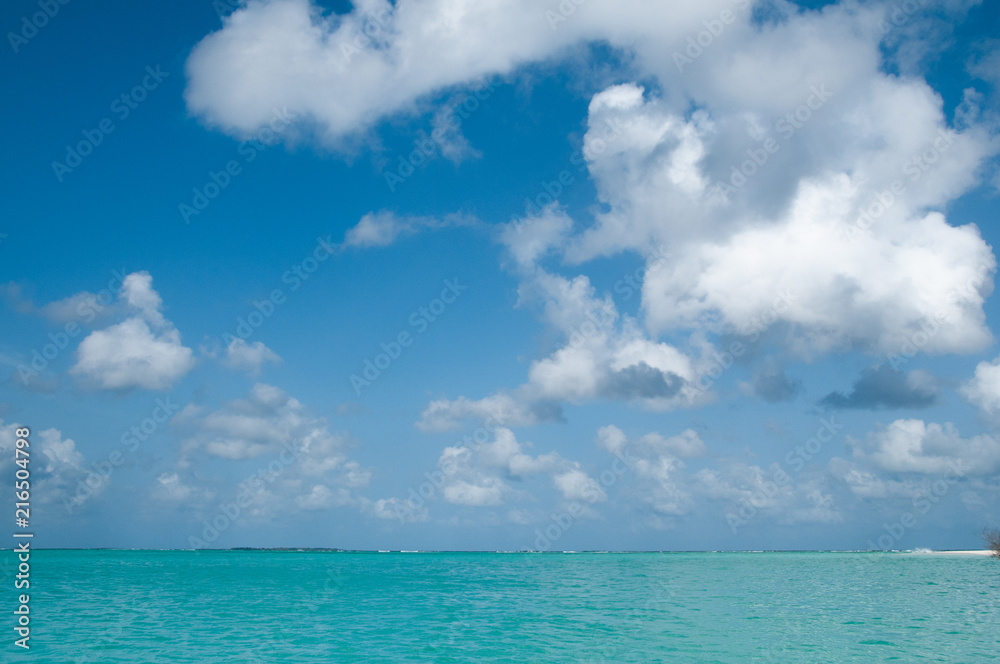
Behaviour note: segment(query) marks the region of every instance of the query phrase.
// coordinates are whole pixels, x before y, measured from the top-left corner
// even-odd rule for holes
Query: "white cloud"
[[[234,493],[233,487],[204,487],[203,470],[193,472],[194,468],[202,469],[208,464],[230,464],[253,459],[259,466],[252,476],[241,482],[235,489],[235,494],[246,496],[246,515],[261,519],[272,519],[286,510],[322,510],[342,506],[352,506],[362,510],[370,509],[370,503],[354,491],[370,484],[371,472],[347,456],[354,442],[345,434],[331,432],[325,419],[314,415],[300,402],[274,386],[257,383],[245,398],[232,401],[215,411],[190,405],[176,415],[171,424],[184,435],[176,470],[161,477],[159,491],[153,495],[160,498],[190,499],[198,492],[211,491],[218,495]]]
[[[648,339],[631,317],[620,317],[610,297],[598,298],[586,275],[568,279],[534,267],[519,288],[519,305],[542,304],[544,318],[563,336],[563,345],[550,355],[531,364],[527,382],[509,393],[497,393],[475,401],[464,397],[434,401],[426,407],[417,426],[423,430],[440,431],[457,427],[462,419],[486,419],[491,416],[504,426],[527,426],[561,418],[561,404],[567,402],[577,404],[596,399],[623,401],[636,404],[653,411],[663,411],[707,402],[711,396],[695,386],[698,365],[673,346]]]
[[[963,15],[976,5],[982,4],[982,0],[939,0],[932,2],[923,0],[915,4],[892,3],[888,5],[886,17],[878,23],[879,31],[887,35],[884,41],[887,51],[888,61],[905,75],[916,74],[942,56],[942,44],[953,42],[955,30],[967,18]]]
[[[201,502],[211,501],[214,495],[211,491],[203,491],[186,484],[177,472],[165,472],[157,477],[157,482],[152,491],[152,496],[159,501],[180,503]]]
[[[989,340],[979,308],[991,285],[986,284],[966,303],[951,302],[948,295],[976,276],[978,266],[995,267],[992,255],[974,227],[952,228],[940,214],[923,214],[924,206],[942,204],[976,182],[970,174],[994,146],[979,132],[939,135],[946,127],[938,103],[925,85],[888,83],[873,72],[867,84],[876,100],[870,114],[835,96],[787,143],[781,136],[780,114],[753,107],[751,98],[732,112],[741,118],[696,113],[689,121],[664,108],[663,100],[644,99],[639,88],[620,85],[596,96],[591,106],[589,137],[603,133],[608,123],[624,127],[622,136],[588,157],[601,199],[612,208],[570,245],[567,255],[574,261],[626,249],[648,254],[647,246],[671,246],[670,261],[657,259],[646,279],[643,294],[648,326],[654,331],[706,327],[715,331],[740,330],[751,321],[772,311],[778,294],[790,290],[795,300],[777,311],[778,319],[797,324],[804,348],[824,351],[855,340],[873,341],[883,349],[897,350],[906,335],[939,312],[946,314],[951,325],[933,338],[927,350],[966,350],[980,347]],[[760,150],[768,137],[778,149],[750,180],[727,202],[702,180],[729,183],[733,167],[750,158],[739,149]],[[857,220],[860,205],[867,206],[898,177],[908,188],[867,231],[851,238],[846,230]],[[878,119],[863,131],[888,137],[882,150],[864,149],[855,138],[837,137],[823,112],[839,122],[854,116]],[[914,187],[904,173],[909,158],[935,146],[940,147],[934,172]],[[799,144],[822,144],[831,159],[821,164],[802,164]],[[905,132],[897,124],[900,106],[920,109]],[[746,127],[746,136],[724,136],[734,123]],[[708,145],[723,154],[710,155]]]
[[[982,510],[970,508],[967,498],[977,491],[994,495],[1000,488],[994,480],[1000,468],[1000,441],[990,435],[979,435],[963,439],[952,423],[941,424],[915,419],[898,419],[888,426],[878,428],[859,440],[848,435],[847,442],[852,451],[852,459],[832,458],[828,465],[829,474],[844,484],[851,495],[864,501],[878,501],[879,506],[895,505],[896,509],[925,510],[919,503],[928,506],[938,501],[951,485],[960,483],[967,508],[974,512]]]
[[[432,122],[431,135],[439,146],[443,157],[455,164],[459,164],[468,159],[481,157],[482,153],[474,148],[462,132],[460,123],[456,122],[455,113],[458,106],[469,98],[466,94],[457,95],[435,112]]]
[[[122,289],[122,298],[134,314],[122,322],[104,329],[94,331],[81,342],[76,353],[77,360],[69,372],[102,389],[119,390],[137,389],[164,390],[188,373],[195,364],[192,350],[181,344],[180,333],[161,314],[162,300],[152,286],[152,277],[146,272],[136,272],[125,277]]]
[[[111,313],[105,309],[112,304],[110,297],[105,297],[103,304],[99,295],[87,292],[82,292],[71,296],[45,305],[38,311],[44,316],[50,320],[57,322],[79,321],[89,319],[92,315],[95,319],[98,312]]]
[[[607,425],[597,430],[597,439],[598,445],[602,447],[615,456],[622,456],[627,445],[627,438],[623,431],[614,425]]]
[[[853,495],[863,499],[911,498],[917,490],[917,486],[912,480],[905,478],[900,480],[882,476],[876,469],[866,469],[841,458],[833,458],[828,465],[832,475],[845,483]]]
[[[991,40],[984,45],[983,54],[974,60],[969,66],[969,72],[989,83],[993,86],[995,90],[1000,90],[1000,40]]]
[[[707,448],[698,433],[690,428],[677,435],[666,438],[655,432],[644,436],[635,441],[638,449],[647,449],[657,452],[671,454],[679,458],[686,459],[698,458],[707,455]]]
[[[500,242],[505,245],[519,267],[531,268],[546,254],[554,248],[560,248],[572,229],[573,221],[565,212],[551,205],[545,207],[540,215],[519,220],[503,226],[500,235]]]
[[[476,450],[476,454],[486,467],[500,470],[506,475],[514,477],[521,477],[528,474],[545,472],[549,472],[564,463],[560,456],[555,452],[534,457],[524,453],[521,445],[510,430],[501,428],[496,431],[494,441],[483,445]]]
[[[272,0],[252,3],[228,16],[222,29],[204,38],[193,50],[186,66],[188,84],[185,95],[190,112],[234,134],[246,134],[267,123],[275,107],[287,107],[294,116],[311,118],[323,142],[336,146],[346,137],[368,128],[389,115],[412,111],[425,96],[489,75],[507,73],[524,64],[545,59],[582,40],[608,39],[621,46],[654,46],[660,42],[682,42],[685,34],[703,29],[702,19],[734,4],[729,0],[709,0],[696,6],[681,2],[650,3],[639,0],[624,0],[613,5],[590,3],[576,7],[571,19],[553,28],[544,9],[532,0],[482,3],[469,0],[433,0],[392,4],[384,0],[359,1],[351,13],[334,17],[306,0]]]
[[[697,491],[704,496],[727,503],[730,511],[726,514],[731,526],[746,525],[745,519],[754,518],[759,514],[769,517],[782,525],[818,523],[836,523],[844,520],[843,513],[836,505],[826,477],[801,475],[793,481],[778,483],[773,480],[783,472],[776,463],[766,470],[757,465],[736,461],[728,461],[721,470],[703,469],[695,475]],[[740,508],[747,506],[752,514],[735,517]]]
[[[922,420],[902,419],[893,422],[890,426],[868,434],[864,441],[848,438],[855,460],[868,463],[881,470],[900,473],[949,474],[953,476],[980,475],[993,473],[1000,468],[1000,442],[988,435],[980,435],[964,440],[952,424],[926,423]]]
[[[195,362],[191,350],[181,345],[179,331],[170,328],[158,335],[152,331],[146,322],[137,318],[131,318],[121,323],[90,334],[80,345],[77,352],[77,362],[69,372],[74,375],[84,377],[103,389],[122,390],[137,388],[153,390],[165,390],[192,369]]]
[[[505,482],[503,478],[521,478],[527,475],[554,470],[565,462],[556,453],[535,457],[524,453],[511,430],[501,428],[496,430],[493,440],[474,449],[467,447],[448,447],[443,450],[437,465],[446,479],[441,493],[447,501],[454,504],[476,506],[501,505],[507,496],[515,494],[515,490]]]
[[[371,469],[363,468],[357,461],[348,461],[339,466],[341,473],[339,482],[349,488],[359,488],[367,486],[370,482],[372,475]],[[322,464],[318,467],[322,473]]]
[[[268,453],[278,453],[285,447],[314,451],[319,447],[330,456],[319,463],[323,469],[334,469],[347,458],[337,451],[347,447],[347,440],[328,431],[325,420],[311,416],[301,403],[276,387],[257,382],[246,398],[232,401],[220,409],[208,412],[186,409],[176,417],[175,423],[183,429],[194,429],[194,435],[186,439],[184,446],[189,451],[200,450],[212,456],[235,460],[253,458]]]
[[[162,307],[162,300],[160,296],[152,287],[152,276],[147,272],[138,272],[126,275],[122,287],[122,297],[130,306],[139,311],[144,319],[157,328],[168,325],[160,311]]]
[[[443,495],[449,503],[475,507],[494,506],[502,504],[504,495],[510,488],[497,477],[482,477],[477,479],[475,483],[465,480],[456,480],[443,488]]]
[[[580,469],[572,469],[554,476],[553,480],[556,487],[562,494],[563,498],[570,501],[603,502],[607,499],[607,495],[599,483]]]
[[[684,460],[702,459],[709,456],[708,450],[698,433],[689,429],[673,437],[653,432],[630,441],[619,427],[609,425],[598,430],[597,443],[628,466],[628,477],[621,494],[647,526],[660,529],[675,527],[679,519],[705,513],[705,508],[718,509],[717,518],[725,517],[731,525],[746,525],[746,515],[735,517],[745,502],[753,508],[751,518],[759,514],[782,525],[839,522],[844,517],[836,506],[826,477],[801,475],[793,482],[777,463],[767,469],[740,460],[718,459],[713,466],[703,467],[696,471],[690,470]]]
[[[416,424],[417,428],[429,432],[439,432],[457,429],[462,419],[469,419],[494,422],[510,427],[531,426],[541,422],[560,418],[561,414],[557,406],[535,402],[519,393],[511,394],[498,393],[478,400],[470,400],[463,396],[453,400],[443,399],[433,401],[427,405],[421,415],[421,419]]]
[[[473,218],[458,214],[448,215],[441,219],[429,217],[401,217],[390,211],[384,210],[376,213],[371,212],[363,216],[356,225],[347,231],[342,246],[362,248],[389,246],[399,238],[414,235],[425,230],[432,230],[450,227],[470,226],[476,223]]]
[[[231,368],[248,372],[251,376],[257,376],[265,363],[277,363],[281,361],[280,357],[260,341],[253,342],[249,344],[241,338],[234,338],[226,349],[225,365]]]
[[[8,302],[11,308],[21,313],[38,315],[56,323],[74,322],[84,324],[90,324],[108,319],[123,312],[125,303],[117,298],[122,290],[124,278],[116,269],[107,283],[107,287],[97,293],[83,291],[57,301],[50,302],[38,308],[26,295],[21,285],[12,282],[4,285],[0,285],[0,292]]]
[[[972,404],[979,408],[982,413],[988,417],[995,418],[1000,412],[1000,358],[990,362],[980,362],[976,368],[974,377],[962,386],[961,391],[962,396]]]
[[[688,478],[684,471],[685,465],[669,448],[679,448],[687,453],[697,446],[687,431],[679,437],[666,439],[656,433],[646,434],[640,441],[630,443],[623,432],[617,427],[610,425],[597,430],[597,443],[613,455],[627,463],[630,476],[625,492],[639,510],[651,513],[650,525],[657,527],[668,527],[674,517],[686,514],[693,509],[694,504],[688,484]],[[668,439],[675,442],[666,444]]]
[[[73,439],[63,437],[59,430],[52,428],[32,432],[30,437],[31,447],[26,450],[30,455],[31,487],[31,502],[38,512],[55,519],[61,514],[71,514],[78,510],[84,501],[103,492],[108,483],[108,476],[92,471]],[[22,425],[14,423],[5,424],[0,419],[0,473],[12,479],[17,468],[15,464],[16,432]]]
[[[536,455],[528,454],[509,429],[497,427],[492,441],[472,446],[446,447],[440,455],[435,476],[440,485],[441,496],[450,504],[474,507],[486,507],[502,505],[509,501],[520,501],[530,497],[528,490],[515,488],[511,482],[520,484],[532,476],[549,476],[554,486],[565,500],[582,500],[593,503],[606,499],[602,488],[577,463],[566,459],[556,452]],[[390,510],[393,516],[406,512],[406,507],[417,509],[407,501],[391,500],[383,505],[386,515]]]
[[[940,214],[932,213],[876,235],[860,235],[853,242],[843,234],[850,211],[845,205],[851,185],[847,176],[838,176],[834,181],[804,185],[786,221],[770,227],[740,232],[724,243],[706,243],[689,249],[684,258],[648,273],[643,293],[648,325],[655,330],[708,327],[714,331],[741,331],[775,311],[777,320],[791,324],[790,348],[804,354],[865,345],[884,352],[897,353],[931,321],[945,319],[921,350],[929,352],[968,352],[982,348],[993,339],[980,308],[992,286],[988,284],[968,302],[956,301],[951,294],[976,277],[982,264],[992,271],[996,261],[974,227],[950,227]],[[779,294],[791,293],[790,306],[777,304]]]
[[[334,489],[322,484],[318,484],[311,487],[307,493],[296,497],[296,505],[302,509],[310,511],[324,510],[334,507],[354,505],[356,500],[349,490],[343,487]]]
[[[889,77],[879,70],[878,39],[862,29],[872,15],[831,6],[821,14],[805,12],[753,35],[739,30],[709,47],[697,64],[702,75],[684,79],[699,110],[688,116],[672,96],[656,97],[633,85],[615,86],[593,97],[585,147],[601,141],[602,150],[584,150],[601,201],[610,209],[597,215],[597,223],[569,242],[566,257],[575,262],[628,249],[648,256],[650,246],[666,245],[669,260],[655,260],[642,286],[646,325],[653,334],[686,329],[733,333],[773,311],[779,294],[790,291],[793,304],[776,308],[777,320],[789,323],[791,349],[806,354],[856,346],[892,353],[938,315],[947,321],[922,349],[931,352],[965,352],[983,347],[991,340],[980,306],[993,287],[989,278],[960,302],[952,295],[980,273],[995,270],[994,256],[974,226],[953,227],[936,210],[977,183],[977,169],[1000,145],[982,126],[957,133],[949,130],[939,97],[922,79]],[[875,215],[865,231],[851,232],[863,209]],[[802,108],[808,120],[791,124],[784,115]],[[604,140],[609,126],[620,128],[613,139]],[[732,177],[745,163],[750,176]],[[904,191],[890,191],[896,179]]]

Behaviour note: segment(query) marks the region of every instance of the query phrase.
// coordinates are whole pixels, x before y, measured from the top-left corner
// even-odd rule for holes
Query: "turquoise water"
[[[4,661],[67,662],[601,662],[996,662],[1000,651],[1000,561],[988,558],[877,553],[762,553],[570,554],[36,551],[31,558],[32,649],[28,655],[13,646],[13,631],[5,628]],[[15,607],[8,591],[4,610]]]

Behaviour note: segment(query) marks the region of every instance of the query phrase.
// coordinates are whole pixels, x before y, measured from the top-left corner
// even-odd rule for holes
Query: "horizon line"
[[[674,554],[697,553],[968,553],[994,553],[989,549],[933,549],[922,547],[910,549],[738,549],[706,550],[642,550],[636,549],[614,550],[595,549],[577,550],[531,550],[527,549],[507,550],[485,549],[465,549],[419,550],[343,549],[331,547],[240,547],[218,548],[136,548],[114,547],[37,547],[33,551],[123,551],[146,552],[257,552],[308,553],[354,553],[375,554],[398,553],[424,553],[443,554],[460,553],[583,554],[591,553],[604,554]]]

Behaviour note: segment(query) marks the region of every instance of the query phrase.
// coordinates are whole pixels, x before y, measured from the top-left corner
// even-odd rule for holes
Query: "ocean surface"
[[[1000,662],[1000,560],[982,557],[885,553],[374,553],[226,551],[41,551],[31,554],[31,652],[13,646],[13,592],[3,593],[7,624],[1,660],[43,663],[188,662],[708,662]]]

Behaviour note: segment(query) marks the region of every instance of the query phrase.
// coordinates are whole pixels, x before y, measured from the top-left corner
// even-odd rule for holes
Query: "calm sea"
[[[1000,559],[893,553],[589,553],[570,554],[61,551],[35,551],[31,560],[32,649],[28,654],[13,646],[13,620],[8,610],[2,661],[118,663],[122,662],[656,662],[1000,662]],[[10,590],[3,606],[14,608]]]

